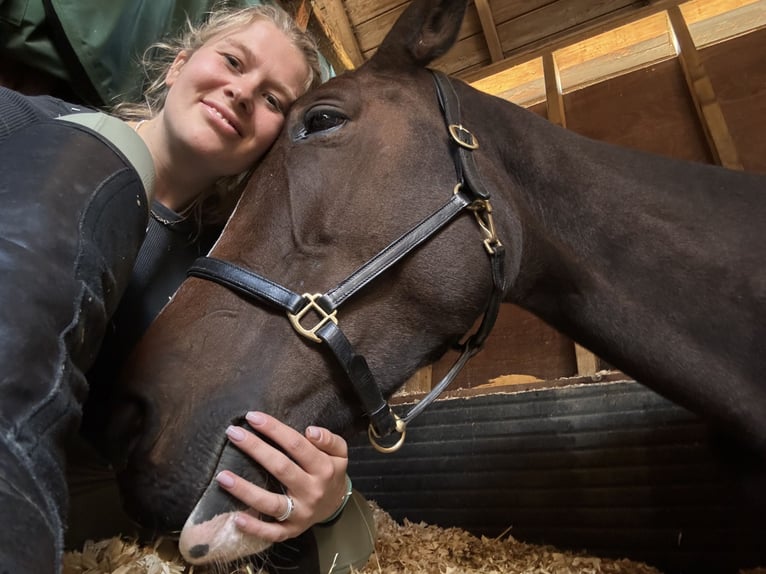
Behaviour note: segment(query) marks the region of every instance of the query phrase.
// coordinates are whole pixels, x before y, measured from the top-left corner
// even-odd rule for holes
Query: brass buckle
[[[337,325],[338,321],[336,316],[337,310],[328,313],[315,301],[323,295],[320,293],[311,294],[305,293],[301,296],[308,300],[306,304],[297,314],[287,313],[288,318],[293,327],[298,333],[315,342],[321,343],[321,339],[316,335],[316,331],[329,321],[331,321]],[[308,311],[315,311],[321,318],[312,328],[308,329],[302,326],[301,321]]]
[[[371,422],[368,428],[368,438],[373,447],[379,452],[386,454],[396,452],[405,443],[406,429],[406,422],[394,413],[391,413],[395,420],[395,425],[396,431],[400,433],[400,436],[396,443],[387,447],[377,442],[381,438],[375,430]]]
[[[450,135],[451,135],[454,141],[464,148],[472,150],[477,149],[479,146],[478,140],[474,136],[469,130],[458,124],[450,124],[448,127]]]

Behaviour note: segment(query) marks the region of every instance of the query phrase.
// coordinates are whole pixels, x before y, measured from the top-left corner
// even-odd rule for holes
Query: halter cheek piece
[[[353,386],[370,420],[368,434],[373,447],[382,452],[394,452],[403,444],[407,425],[447,388],[466,363],[482,346],[495,322],[505,288],[504,248],[495,233],[489,196],[478,175],[472,151],[479,147],[476,138],[460,124],[460,104],[451,82],[443,73],[432,71],[438,98],[453,143],[452,150],[458,181],[450,198],[445,204],[386,247],[335,287],[323,294],[298,294],[247,269],[226,261],[210,257],[199,257],[188,271],[188,275],[212,281],[252,300],[286,311],[290,322],[298,333],[315,342],[325,342],[330,347]],[[364,357],[357,353],[338,325],[337,311],[339,306],[455,218],[464,208],[473,212],[484,237],[483,242],[491,261],[492,289],[480,327],[461,346],[461,354],[444,378],[401,418],[393,412],[379,389]],[[393,446],[380,445],[379,439],[396,432],[401,435]],[[303,325],[308,313],[320,319],[311,328]]]

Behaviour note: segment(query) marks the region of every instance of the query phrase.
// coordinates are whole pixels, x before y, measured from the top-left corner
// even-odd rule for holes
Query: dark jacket
[[[87,375],[90,388],[88,402],[94,404],[86,409],[84,425],[90,435],[98,436],[107,410],[103,403],[107,401],[120,369],[133,347],[185,278],[186,271],[195,258],[208,252],[220,233],[221,227],[207,227],[199,230],[196,223],[186,220],[156,201],[152,205],[146,236],[137,257],[130,281],[117,309],[109,322],[98,357]],[[92,110],[86,107],[48,96],[28,96],[0,87],[0,141],[16,130],[26,125],[64,115]]]

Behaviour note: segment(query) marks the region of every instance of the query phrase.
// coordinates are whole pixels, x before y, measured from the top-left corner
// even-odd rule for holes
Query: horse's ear
[[[372,59],[378,63],[393,64],[399,66],[407,63],[422,67],[427,65],[450,49],[456,40],[466,8],[468,0],[413,0],[399,18],[386,36]]]

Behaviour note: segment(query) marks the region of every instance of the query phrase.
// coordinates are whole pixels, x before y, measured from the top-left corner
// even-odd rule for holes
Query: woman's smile
[[[202,104],[206,110],[208,116],[212,118],[212,123],[226,134],[235,135],[242,137],[242,131],[236,118],[228,109],[217,106],[211,102],[201,101]]]

